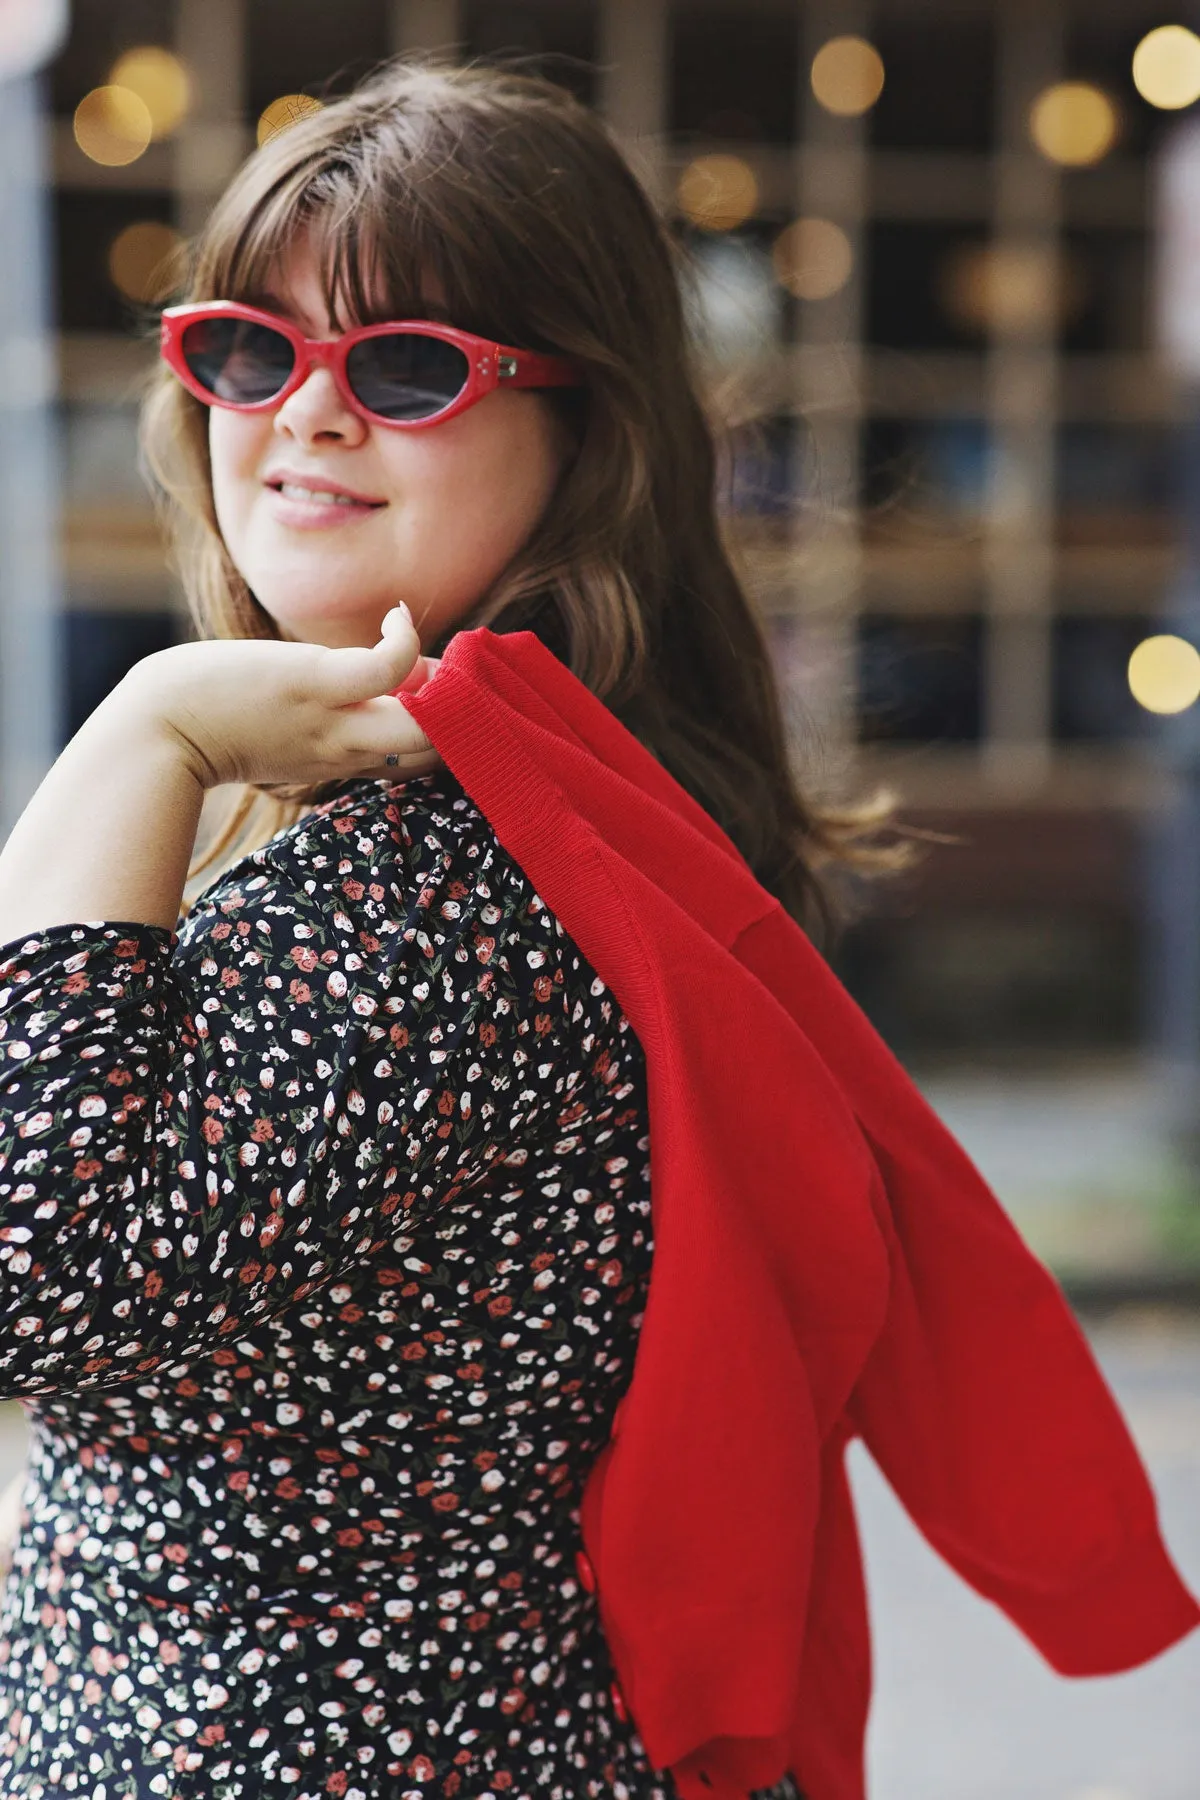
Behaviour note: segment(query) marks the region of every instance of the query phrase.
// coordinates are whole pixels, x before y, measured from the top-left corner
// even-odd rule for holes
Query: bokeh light
[[[690,222],[703,229],[716,232],[733,230],[754,214],[758,203],[758,184],[753,169],[741,158],[729,155],[713,154],[695,158],[683,171],[678,181],[677,198],[680,209]]]
[[[834,222],[818,217],[805,217],[792,221],[777,237],[772,249],[772,261],[779,283],[797,298],[813,301],[831,297],[845,285],[853,269],[853,250],[847,234]]]
[[[159,139],[172,133],[186,116],[192,96],[187,72],[181,60],[165,48],[154,46],[141,46],[124,53],[113,66],[109,78],[110,83],[132,91],[143,101],[150,115],[153,139]]]
[[[872,44],[859,36],[847,35],[831,39],[815,55],[810,74],[813,94],[826,110],[841,116],[855,116],[867,112],[878,99],[884,86],[885,72],[881,56]]]
[[[125,166],[140,157],[150,143],[153,133],[152,117],[143,99],[131,89],[110,83],[92,90],[81,100],[74,114],[74,134],[79,147],[90,160],[105,166]]]
[[[256,136],[260,147],[277,135],[306,117],[323,110],[323,103],[312,96],[301,94],[286,94],[272,101],[264,110],[258,120]]]
[[[1052,84],[1038,95],[1031,108],[1029,124],[1034,144],[1048,160],[1065,166],[1082,167],[1097,164],[1112,148],[1117,136],[1117,114],[1112,100],[1099,88],[1087,82],[1069,81]]]
[[[1182,25],[1168,24],[1150,31],[1138,44],[1132,59],[1132,76],[1136,89],[1148,103],[1160,109],[1175,110],[1190,106],[1200,97],[1200,37]]]
[[[1177,714],[1192,706],[1200,696],[1200,653],[1190,642],[1173,635],[1166,634],[1152,636],[1142,641],[1134,650],[1128,664],[1129,686],[1136,701],[1146,710],[1161,715]]]
[[[139,221],[126,226],[111,243],[108,255],[109,274],[116,288],[128,298],[140,303],[151,303],[163,300],[179,282],[184,239],[171,226],[157,221]]]
[[[1088,285],[1079,261],[1036,245],[971,243],[961,246],[948,256],[939,274],[940,299],[950,317],[961,327],[988,335],[1016,335],[1040,331],[1075,316],[1088,298]]]

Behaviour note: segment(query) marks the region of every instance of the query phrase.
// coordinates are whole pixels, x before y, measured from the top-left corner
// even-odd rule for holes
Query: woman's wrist
[[[0,852],[0,944],[60,924],[93,921],[141,922],[175,930],[203,801],[204,784],[184,745],[147,695],[132,693],[120,683],[67,744],[28,804]]]

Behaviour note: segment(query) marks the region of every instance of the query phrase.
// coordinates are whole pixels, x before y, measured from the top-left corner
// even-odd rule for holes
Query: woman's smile
[[[273,516],[282,524],[300,530],[324,529],[341,526],[380,510],[388,503],[354,491],[336,482],[287,470],[274,472],[267,476],[264,484],[272,499],[270,503]]]

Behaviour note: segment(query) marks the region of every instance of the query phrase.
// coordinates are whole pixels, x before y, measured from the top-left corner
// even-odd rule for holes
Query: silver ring
[[[390,767],[394,767],[398,765],[399,761],[399,753],[388,753],[385,758],[386,765]]]

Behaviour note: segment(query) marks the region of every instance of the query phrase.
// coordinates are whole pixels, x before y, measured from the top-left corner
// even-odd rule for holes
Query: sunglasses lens
[[[271,328],[243,320],[216,318],[191,323],[182,334],[182,354],[193,377],[216,399],[232,405],[250,405],[268,401],[282,390],[294,367],[294,352],[287,338]]]
[[[347,357],[346,372],[350,387],[363,406],[383,418],[398,421],[418,421],[434,417],[452,403],[462,391],[469,377],[469,360],[461,350],[445,340],[414,332],[395,332],[364,339],[354,346]]]

